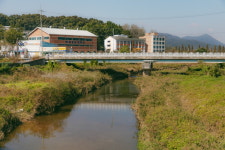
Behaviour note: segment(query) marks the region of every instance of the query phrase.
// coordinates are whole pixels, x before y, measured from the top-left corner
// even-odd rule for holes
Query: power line
[[[78,13],[74,14],[75,16],[80,15],[81,17],[92,18],[107,19],[111,20],[115,19],[120,20],[160,20],[173,19],[177,19],[192,18],[198,17],[213,16],[218,15],[225,14],[225,11],[222,11],[218,12],[206,13],[198,14],[190,15],[174,16],[158,17],[148,17],[140,18],[142,17],[134,18],[128,18],[124,17],[120,18],[121,17],[114,17],[108,16],[110,17],[96,16],[85,16]],[[59,14],[61,13],[55,12],[54,13],[55,14],[61,15]],[[72,13],[68,14],[70,16],[74,16],[71,14]],[[63,14],[60,14],[64,16],[68,16],[64,14]],[[52,13],[54,12],[50,12],[51,13]]]
[[[221,12],[206,13],[202,14],[190,15],[177,16],[165,17],[155,17],[139,18],[113,18],[116,19],[131,20],[157,20],[172,19],[178,19],[191,18],[198,17],[211,16],[225,14],[225,11],[221,11]]]
[[[119,17],[115,17],[109,16],[110,17],[100,16],[89,16],[83,15],[79,13],[75,12],[76,13],[70,13],[68,14],[67,12],[67,15],[64,13],[49,11],[44,11],[48,13],[53,13],[58,15],[61,16],[76,16],[86,18],[92,18],[108,20],[160,20],[173,19],[177,19],[194,18],[199,17],[212,16],[225,14],[225,11],[216,12],[208,13],[197,14],[189,15],[173,16],[157,17],[148,17],[140,18],[142,17],[134,18]],[[50,15],[45,15],[48,16],[52,16]],[[22,14],[26,13],[24,12],[25,13],[20,13]],[[28,13],[29,15],[29,12],[25,12]],[[41,11],[43,11],[42,9]],[[32,13],[31,11],[30,13]],[[40,10],[39,11],[40,13]],[[33,12],[34,14],[34,11]]]

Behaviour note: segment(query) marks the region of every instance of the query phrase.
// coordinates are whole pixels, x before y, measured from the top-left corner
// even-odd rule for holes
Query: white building
[[[143,39],[128,38],[128,36],[124,35],[113,35],[115,36],[110,36],[104,40],[104,45],[106,53],[107,52],[113,53],[111,52],[117,52],[119,51],[121,47],[126,46],[128,46],[130,51],[131,52],[135,52],[139,51],[140,52],[144,52],[146,48],[145,47],[145,40]]]
[[[165,36],[161,36],[157,33],[146,33],[145,36],[139,38],[141,39],[145,39],[146,43],[146,52],[150,53],[159,52],[165,52],[165,46],[166,42],[165,40]]]
[[[48,46],[50,47],[46,47],[40,46],[45,44],[45,42],[40,40],[23,40],[25,41],[21,41],[22,45],[23,46],[19,46],[19,52],[23,53],[27,51],[30,58],[31,57],[42,56],[42,54],[49,53],[55,53],[66,52],[66,47],[57,47],[56,45]]]

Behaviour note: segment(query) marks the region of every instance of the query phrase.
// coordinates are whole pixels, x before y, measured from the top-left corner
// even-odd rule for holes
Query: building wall
[[[154,36],[153,39],[153,48],[152,46],[153,52],[165,52],[165,37],[161,36]]]
[[[145,41],[140,39],[136,39],[128,38],[127,36],[121,35],[117,35],[115,36],[111,36],[104,40],[105,50],[105,51],[110,52],[115,52],[119,51],[121,47],[126,46],[128,46],[131,53],[132,52],[138,52],[143,51],[141,52],[145,51],[146,48]]]
[[[116,41],[113,37],[112,39],[112,36],[109,37],[104,40],[104,43],[105,51],[109,52],[113,52],[116,51]]]
[[[53,43],[59,45],[57,46],[67,47],[68,49],[72,49],[72,51],[77,52],[97,52],[97,37],[78,36],[61,35],[51,35],[50,38],[50,43]]]
[[[39,37],[39,38],[44,37],[44,40],[42,41],[49,42],[50,42],[50,39],[45,39],[45,37],[50,37],[50,35],[44,32],[39,29],[36,30],[36,31],[29,35],[28,39]],[[35,39],[38,40],[42,40],[40,39]],[[35,40],[34,38],[33,40]]]
[[[40,37],[44,37],[43,38],[43,41],[50,43],[55,44],[60,47],[65,47],[69,50],[75,52],[97,52],[97,37],[86,36],[82,36],[64,35],[50,35],[44,32],[39,29],[37,29],[31,34],[30,35],[28,38],[29,39],[35,40],[35,38],[38,37],[40,38],[36,39],[37,40],[41,40]]]
[[[141,39],[145,39],[146,43],[146,48],[148,53],[159,52],[165,52],[165,36],[161,36],[157,34],[159,33],[146,33],[145,36],[139,38]]]

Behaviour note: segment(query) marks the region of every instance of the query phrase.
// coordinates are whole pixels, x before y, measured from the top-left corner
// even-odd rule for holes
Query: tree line
[[[84,18],[76,16],[48,16],[37,14],[8,15],[0,13],[0,44],[6,44],[15,45],[18,40],[25,40],[28,33],[37,27],[41,26],[41,19],[43,27],[61,28],[85,30],[89,31],[98,36],[98,41],[97,45],[98,50],[104,50],[104,41],[108,36],[124,34],[131,38],[137,38],[145,34],[145,29],[134,24],[131,25],[127,24],[123,25],[119,25],[113,22],[109,21],[104,22],[104,21],[93,18]],[[166,52],[221,52],[225,52],[225,46],[220,45],[218,46],[214,46],[206,45],[197,47],[192,45],[179,45],[181,46],[170,47],[166,46]],[[4,26],[10,26],[10,29],[8,30],[5,29]]]
[[[199,45],[198,48],[194,48],[194,46],[192,45],[185,46],[185,45],[178,46],[172,47],[167,47],[167,50],[165,51],[170,52],[225,52],[225,46],[223,45],[217,45],[211,46],[207,44],[204,46]]]
[[[6,43],[7,42],[11,44],[15,44],[15,38],[20,40],[24,38],[22,38],[21,33],[24,33],[24,31],[31,31],[37,27],[41,27],[41,19],[43,27],[61,28],[74,29],[87,30],[98,36],[98,50],[104,50],[104,39],[105,39],[109,36],[123,34],[127,35],[132,38],[136,38],[140,36],[144,35],[145,31],[144,28],[139,27],[136,25],[130,25],[126,24],[122,26],[114,23],[110,21],[104,22],[101,20],[96,19],[92,18],[84,18],[76,16],[46,16],[44,15],[40,16],[40,14],[32,14],[14,15],[10,15],[10,16],[3,14],[0,13],[0,40],[6,39]],[[13,38],[13,43],[12,40],[7,40],[6,38],[8,34],[6,30],[5,30],[3,26],[9,26],[14,29],[18,29],[17,30],[19,33],[16,33],[17,37]],[[26,38],[26,34],[25,36],[22,37]],[[14,32],[16,31],[12,31],[10,32]]]

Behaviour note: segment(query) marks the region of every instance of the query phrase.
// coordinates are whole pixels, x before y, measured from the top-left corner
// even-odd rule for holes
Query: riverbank
[[[169,64],[171,65],[161,64],[154,65],[154,70],[151,76],[147,77],[140,77],[135,81],[141,92],[137,100],[133,106],[136,112],[139,121],[138,146],[139,150],[178,149],[224,149],[225,145],[225,122],[224,117],[225,101],[225,71],[224,64],[205,64],[202,63],[198,64]]]
[[[72,64],[59,64],[51,62],[44,66],[33,66],[25,65],[17,67],[3,63],[0,67],[0,83],[1,81],[0,90],[0,140],[4,139],[4,137],[20,124],[29,120],[38,115],[50,114],[54,112],[63,105],[76,102],[76,98],[80,96],[88,93],[112,81],[113,80],[124,79],[133,74],[140,72],[141,66],[138,64],[125,64],[121,65],[115,64],[100,64],[95,61],[90,63]]]
[[[58,64],[53,62],[49,62],[46,66],[28,66],[12,67],[4,64],[0,69],[1,74],[0,83],[1,81],[0,90],[0,140],[1,140],[16,127],[23,122],[29,120],[38,115],[49,114],[53,113],[59,107],[66,104],[75,102],[77,97],[88,93],[108,83],[112,80],[127,78],[132,71],[128,69],[130,65],[121,65],[125,68],[110,64],[102,66],[101,65],[79,64],[72,64],[68,65],[64,64]]]

